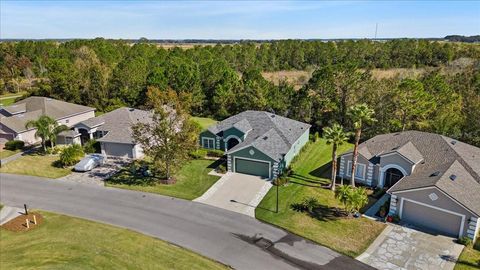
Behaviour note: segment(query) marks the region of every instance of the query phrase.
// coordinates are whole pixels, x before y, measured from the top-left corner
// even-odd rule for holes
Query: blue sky
[[[392,38],[397,37],[442,37],[449,34],[471,35],[480,34],[480,1],[324,1],[320,2],[306,1],[114,1],[10,1],[0,0],[0,38],[92,38],[96,37],[115,38],[186,39],[273,39],[296,38],[373,38],[375,31],[375,24],[378,23],[378,37]]]

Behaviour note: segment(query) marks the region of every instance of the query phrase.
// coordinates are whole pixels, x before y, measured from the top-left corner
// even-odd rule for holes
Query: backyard
[[[26,92],[21,92],[17,93],[14,93],[2,95],[0,95],[0,106],[8,106],[14,103],[16,99],[22,96]]]
[[[228,269],[225,266],[187,250],[160,240],[137,233],[132,231],[94,222],[47,212],[40,212],[44,218],[42,223],[39,227],[27,232],[12,232],[0,227],[0,249],[2,253],[0,257],[0,265],[5,269],[83,269],[87,268],[96,269],[150,269],[153,265],[157,269]]]
[[[271,189],[256,209],[256,218],[278,226],[349,256],[355,257],[362,253],[384,229],[385,225],[365,218],[339,218],[328,214],[322,215],[322,212],[328,213],[334,209],[341,206],[330,190],[322,187],[329,184],[331,153],[331,145],[326,145],[325,140],[321,139],[316,142],[309,143],[302,151],[292,165],[293,173],[289,178],[289,185],[279,187],[279,212],[275,214],[276,194],[275,188]],[[314,216],[294,210],[291,206],[311,197],[317,200],[321,210],[319,214]],[[347,150],[353,146],[348,144],[339,147],[339,153]]]
[[[23,156],[2,166],[0,169],[0,172],[5,173],[19,174],[35,176],[51,178],[58,178],[67,175],[71,173],[71,169],[54,166],[59,159],[58,155],[46,155],[38,153],[30,153]]]
[[[178,197],[183,199],[192,200],[200,196],[220,178],[216,176],[208,175],[208,172],[214,169],[216,162],[212,160],[199,159],[189,161],[179,170],[174,177],[178,181],[174,184],[162,184],[158,182],[156,178],[150,177],[146,177],[138,175],[134,175],[126,168],[106,181],[106,186],[156,193],[168,196]]]
[[[202,130],[204,130],[208,128],[210,126],[216,123],[217,123],[217,121],[213,119],[204,117],[192,117],[192,120],[200,125]]]

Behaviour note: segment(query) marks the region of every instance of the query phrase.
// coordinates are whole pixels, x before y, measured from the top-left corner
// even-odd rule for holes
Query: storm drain
[[[269,240],[262,237],[258,239],[254,242],[256,246],[257,246],[263,249],[267,249],[271,247],[273,244],[273,242]]]

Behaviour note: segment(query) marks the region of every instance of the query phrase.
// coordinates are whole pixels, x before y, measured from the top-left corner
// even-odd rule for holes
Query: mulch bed
[[[36,228],[41,225],[43,221],[43,217],[41,214],[33,212],[34,213],[30,212],[27,216],[23,214],[17,217],[2,225],[1,227],[7,230],[15,232],[23,232],[32,230]],[[37,224],[33,224],[33,217],[35,214]],[[29,221],[29,228],[27,229],[26,223],[26,219],[30,220]]]

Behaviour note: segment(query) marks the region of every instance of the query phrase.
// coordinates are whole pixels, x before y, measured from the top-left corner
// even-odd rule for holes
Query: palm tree
[[[56,136],[61,132],[69,128],[64,125],[59,125],[55,120],[48,116],[42,115],[36,120],[30,120],[25,124],[25,128],[29,129],[34,128],[36,129],[35,136],[36,137],[41,139],[42,146],[45,152],[47,151],[46,146],[46,141],[49,140],[52,142],[52,150],[53,148],[53,144],[56,139]]]
[[[361,135],[363,124],[367,124],[372,123],[377,120],[373,116],[375,111],[368,106],[369,105],[362,103],[364,104],[358,104],[353,106],[349,108],[348,114],[353,123],[355,131],[355,142],[354,149],[352,157],[351,180],[351,185],[355,188],[355,171],[357,162],[358,154],[358,147]]]
[[[342,145],[347,141],[351,134],[350,132],[345,132],[342,126],[336,123],[331,127],[327,127],[323,129],[324,133],[324,137],[326,140],[327,144],[332,144],[332,163],[331,186],[331,191],[335,191],[336,176],[337,168],[337,152],[338,146]]]

